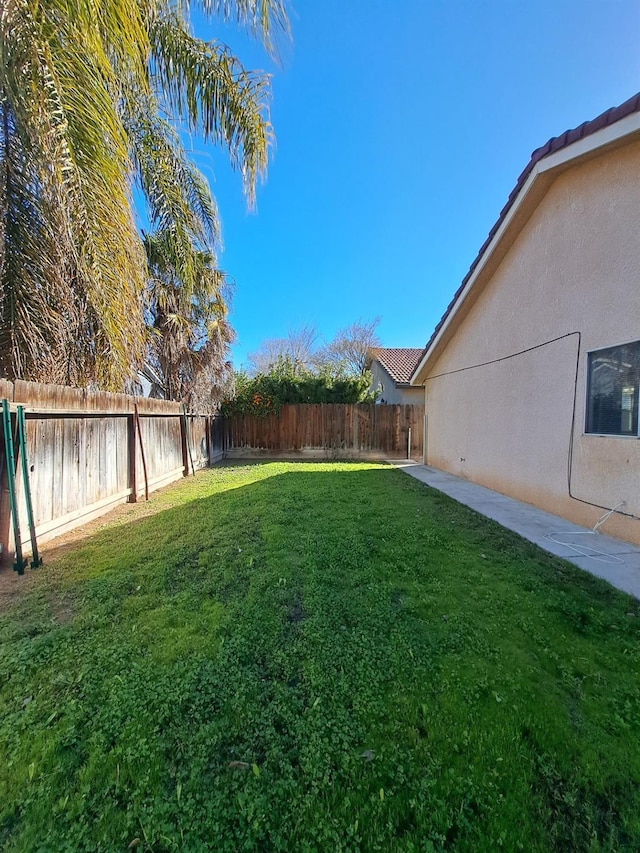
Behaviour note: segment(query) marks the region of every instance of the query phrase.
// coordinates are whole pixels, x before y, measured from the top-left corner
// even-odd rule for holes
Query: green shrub
[[[280,360],[277,366],[267,374],[261,374],[251,377],[243,372],[238,372],[235,377],[235,391],[234,396],[224,401],[222,407],[222,415],[243,414],[251,414],[264,417],[271,413],[278,414],[283,404],[316,403],[351,404],[375,402],[375,394],[370,392],[371,379],[369,374],[357,377],[338,376],[324,369],[316,373],[298,368],[294,369],[289,359],[285,358]]]

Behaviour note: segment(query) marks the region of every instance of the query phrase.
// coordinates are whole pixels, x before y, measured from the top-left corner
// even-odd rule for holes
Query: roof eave
[[[635,112],[544,157],[534,164],[526,180],[511,203],[495,234],[476,260],[467,276],[466,284],[447,309],[436,334],[428,344],[424,354],[413,373],[409,383],[413,386],[423,385],[426,379],[428,366],[439,352],[444,339],[451,335],[456,320],[460,317],[462,307],[484,277],[484,272],[493,260],[506,234],[510,234],[512,242],[523,227],[551,183],[560,172],[574,165],[579,159],[588,159],[607,149],[631,142],[633,138],[640,135],[640,113]],[[527,216],[526,212],[527,202],[533,202]]]

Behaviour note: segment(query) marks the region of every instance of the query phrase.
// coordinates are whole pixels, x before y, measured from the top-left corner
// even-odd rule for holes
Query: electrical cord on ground
[[[596,535],[599,527],[606,522],[607,519],[622,506],[625,505],[625,501],[621,501],[617,506],[607,511],[596,523],[590,530],[572,531],[557,531],[546,534],[544,539],[567,548],[582,556],[601,562],[612,564],[625,564],[625,560],[620,557],[590,546],[564,541],[558,538],[560,536],[583,536]]]

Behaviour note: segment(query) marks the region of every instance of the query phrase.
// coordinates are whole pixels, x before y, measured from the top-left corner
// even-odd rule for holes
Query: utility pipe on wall
[[[411,444],[412,430],[410,426],[408,429],[408,442],[407,455],[407,459],[411,459]]]
[[[425,465],[427,464],[427,415],[425,411],[423,426],[423,445],[422,464]]]

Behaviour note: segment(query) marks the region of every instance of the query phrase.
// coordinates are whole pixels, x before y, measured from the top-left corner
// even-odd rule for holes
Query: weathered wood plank
[[[14,385],[11,381],[4,379],[0,379],[0,399],[6,399],[12,402],[14,393]]]
[[[9,399],[14,412],[17,405],[24,405],[27,416],[27,451],[36,528],[40,535],[48,538],[96,516],[144,489],[139,442],[131,428],[135,403],[138,402],[141,418],[141,432],[150,466],[149,481],[151,488],[158,488],[177,478],[176,470],[183,467],[180,423],[183,409],[179,403],[37,383],[0,379],[0,398]],[[189,432],[196,469],[207,466],[210,452],[206,418],[189,417]],[[0,540],[4,557],[10,559],[11,536],[4,484],[0,482]],[[224,424],[214,419],[217,455],[224,440]],[[21,482],[18,494],[22,529],[28,530]]]
[[[128,461],[128,471],[129,487],[131,491],[129,498],[130,502],[136,502],[138,493],[137,464],[137,426],[134,414],[127,417],[127,439]]]
[[[237,414],[225,420],[228,449],[246,453],[253,451],[264,453],[299,453],[307,451],[322,451],[329,455],[364,456],[368,454],[403,457],[407,455],[410,428],[412,453],[421,459],[424,407],[410,405],[344,404],[301,404],[282,406],[279,416],[271,415],[264,417]]]

